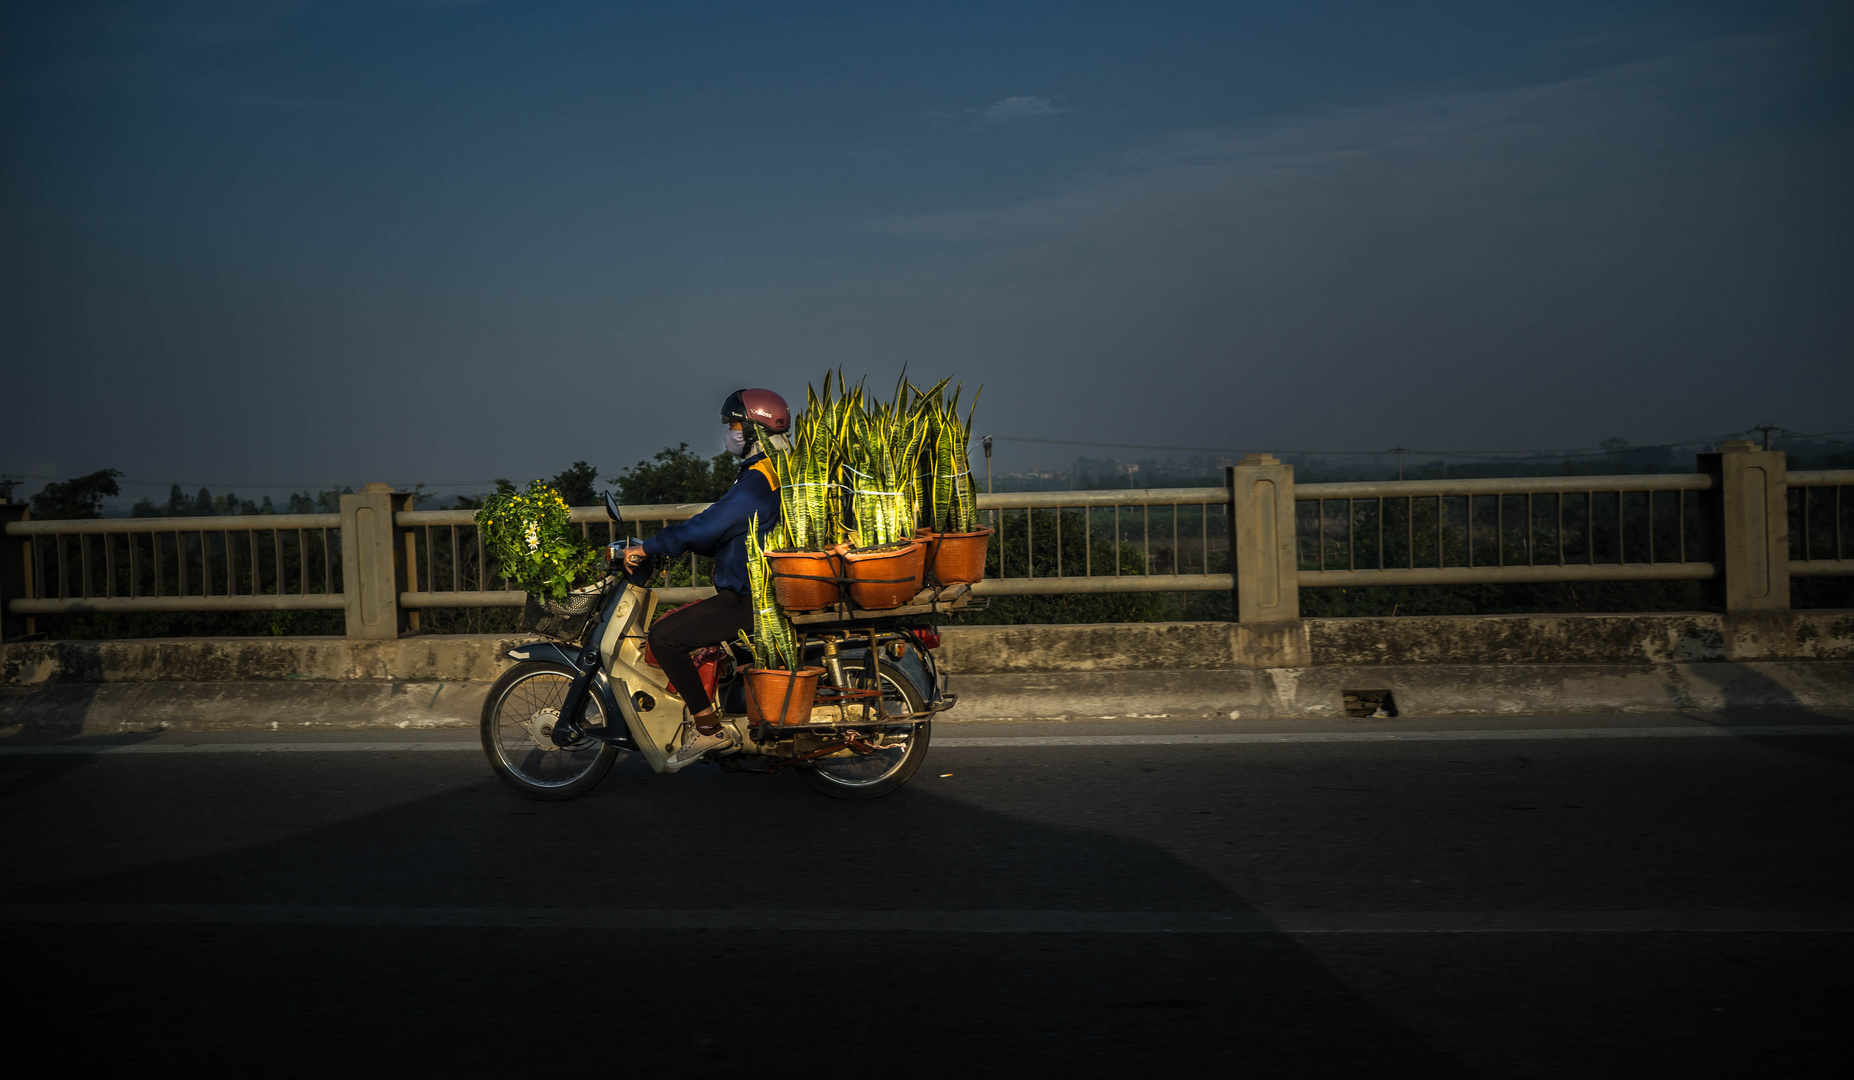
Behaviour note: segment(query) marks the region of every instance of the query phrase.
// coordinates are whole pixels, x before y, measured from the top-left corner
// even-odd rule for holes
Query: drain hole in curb
[[[1353,718],[1395,718],[1398,714],[1391,689],[1345,689],[1342,696],[1342,707],[1347,716]]]

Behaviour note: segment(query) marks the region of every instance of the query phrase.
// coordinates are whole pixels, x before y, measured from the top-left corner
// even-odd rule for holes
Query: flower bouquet
[[[569,521],[569,509],[554,487],[537,479],[524,491],[490,496],[474,517],[486,550],[500,567],[501,575],[527,594],[521,629],[572,640],[582,632],[600,598],[595,578],[600,566],[599,548],[576,531]]]

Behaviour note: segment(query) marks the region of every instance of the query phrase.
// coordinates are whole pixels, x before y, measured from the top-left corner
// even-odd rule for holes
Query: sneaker
[[[720,733],[713,735],[707,735],[692,729],[688,740],[668,757],[667,766],[670,771],[674,771],[698,760],[711,751],[731,747],[735,741],[724,726]]]

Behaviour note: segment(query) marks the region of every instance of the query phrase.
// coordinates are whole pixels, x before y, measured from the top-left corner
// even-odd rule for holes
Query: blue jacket
[[[695,517],[667,527],[645,541],[643,547],[649,555],[672,558],[691,552],[715,559],[714,583],[717,588],[729,590],[744,597],[751,597],[744,540],[751,517],[757,513],[761,541],[780,520],[780,502],[769,476],[770,468],[755,468],[766,456],[757,452],[743,461],[739,475],[727,493]]]

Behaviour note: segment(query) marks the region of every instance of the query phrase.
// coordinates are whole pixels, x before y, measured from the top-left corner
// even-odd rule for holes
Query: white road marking
[[[1016,748],[1066,746],[1204,745],[1514,741],[1665,738],[1740,738],[1854,735],[1854,725],[1747,725],[1739,726],[1689,726],[1459,730],[1279,732],[1268,733],[1098,735],[993,737],[935,737],[933,748]],[[89,744],[38,746],[0,745],[0,756],[244,753],[303,753],[481,751],[478,741],[308,742]]]
[[[1454,730],[1248,733],[1220,734],[1035,736],[992,738],[934,737],[932,747],[1098,746],[1107,745],[1241,745],[1245,744],[1435,742],[1601,739],[1854,735],[1854,725],[1773,725],[1761,726],[1501,729],[1497,730]]]
[[[1328,912],[1204,911],[1148,912],[1037,910],[782,910],[757,908],[694,910],[609,908],[451,907],[41,903],[0,905],[0,923],[105,924],[213,924],[435,927],[527,927],[546,929],[763,931],[767,930],[956,933],[1251,933],[1322,934],[1367,933],[1635,933],[1854,932],[1854,911],[1504,911]]]

